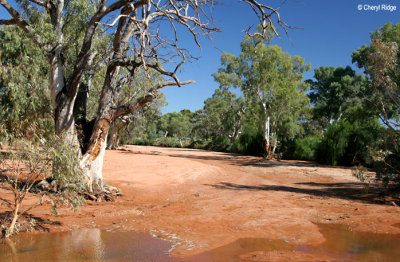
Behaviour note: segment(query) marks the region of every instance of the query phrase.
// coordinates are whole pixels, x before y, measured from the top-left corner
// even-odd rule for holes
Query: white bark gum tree
[[[185,62],[189,52],[178,46],[178,37],[184,30],[193,37],[196,44],[200,46],[198,39],[199,34],[208,34],[219,29],[208,25],[213,25],[210,11],[216,3],[212,0],[185,0],[181,1],[167,0],[124,0],[110,1],[107,6],[106,0],[93,1],[93,15],[88,19],[79,53],[73,64],[66,64],[64,56],[65,44],[64,40],[65,10],[68,1],[60,0],[28,0],[24,3],[50,17],[53,32],[56,40],[51,43],[46,43],[41,36],[30,23],[29,18],[23,17],[17,8],[12,7],[6,0],[0,0],[0,4],[7,10],[11,17],[7,20],[0,20],[0,25],[12,25],[20,27],[33,41],[47,52],[49,60],[50,76],[50,87],[53,103],[55,126],[55,132],[63,136],[66,142],[76,147],[81,166],[86,174],[88,190],[95,193],[101,193],[104,189],[102,167],[110,124],[117,119],[131,113],[155,99],[156,91],[165,86],[179,86],[195,82],[193,81],[180,82],[176,75],[177,70]],[[108,28],[112,31],[110,58],[105,62],[106,70],[96,120],[88,129],[78,130],[76,115],[74,111],[76,107],[75,103],[79,93],[88,98],[91,80],[88,85],[83,84],[83,76],[88,74],[95,55],[93,40],[99,32],[99,27]],[[134,71],[140,67],[152,68],[171,80],[159,83],[134,102],[120,106],[116,106],[123,86],[133,79]],[[265,32],[271,28],[277,34],[273,23],[280,25],[286,31],[287,25],[282,21],[276,9],[253,0],[242,0],[251,7],[259,18]],[[172,40],[160,35],[157,27],[161,24],[170,24]],[[171,72],[163,69],[161,63],[173,63],[177,66]],[[71,73],[66,76],[67,66]],[[176,57],[180,57],[180,61],[176,61]],[[111,18],[115,20],[108,24]]]
[[[257,87],[257,92],[256,94],[259,102],[261,106],[263,115],[262,117],[264,122],[263,126],[264,142],[264,157],[267,159],[271,159],[273,156],[275,151],[276,145],[274,142],[275,147],[273,148],[272,149],[271,142],[271,134],[273,131],[273,129],[271,133],[271,122],[270,124],[271,119],[269,109],[269,105],[267,97],[269,96],[269,92],[263,92],[261,87]]]

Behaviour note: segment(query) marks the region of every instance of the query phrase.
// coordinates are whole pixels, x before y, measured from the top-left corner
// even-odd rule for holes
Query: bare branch
[[[283,21],[282,22],[278,9],[288,0],[284,0],[278,8],[274,8],[270,6],[263,4],[259,3],[259,1],[255,0],[239,0],[249,4],[259,19],[263,31],[262,34],[256,33],[250,34],[249,31],[251,27],[247,30],[247,34],[252,36],[259,35],[265,38],[269,29],[271,29],[276,36],[280,37],[279,33],[276,30],[273,20],[273,16],[275,16],[276,24],[282,27],[287,35],[289,34],[287,29],[291,29],[295,28],[290,26]]]
[[[7,20],[0,20],[0,25],[17,25],[17,21],[14,19],[11,19]]]
[[[106,7],[104,0],[100,1],[99,2],[98,10],[95,14],[90,21],[86,30],[82,45],[76,64],[75,64],[73,73],[71,75],[71,79],[69,79],[69,92],[71,96],[75,95],[77,91],[83,72],[87,66],[88,59],[90,54],[90,50],[92,45],[93,38],[96,32],[96,29],[101,19],[110,13],[124,7],[131,10],[135,8],[139,7],[145,4],[147,2],[144,0],[138,1],[133,4],[131,4],[129,0],[122,0],[115,2],[110,5]],[[122,20],[119,20],[120,25]],[[122,17],[123,20],[127,18]]]
[[[43,7],[46,7],[46,2],[39,0],[28,0],[31,2]]]
[[[177,86],[181,87],[181,83],[178,78],[176,74],[176,73],[180,66],[184,64],[185,60],[182,60],[175,68],[173,72],[166,71],[161,67],[159,63],[154,64],[150,64],[148,65],[149,67],[154,69],[160,73],[165,76],[168,76],[174,79]]]
[[[19,214],[21,216],[33,209],[43,204],[43,199],[45,195],[46,194],[41,194],[41,196],[37,203],[33,204],[33,205],[28,207]]]
[[[169,81],[159,83],[159,84],[151,89],[144,95],[131,104],[128,104],[118,107],[115,111],[113,119],[117,119],[125,115],[133,113],[136,110],[143,107],[144,106],[148,103],[152,101],[156,98],[156,92],[160,89],[167,86],[175,86],[179,85],[180,86],[195,83],[195,81],[191,80],[187,80],[189,81],[180,82],[178,83]]]

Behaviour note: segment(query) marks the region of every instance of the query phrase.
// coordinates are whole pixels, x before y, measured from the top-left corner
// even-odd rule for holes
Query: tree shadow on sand
[[[249,158],[248,156],[238,155],[240,154],[229,153],[225,153],[221,152],[219,156],[211,155],[184,154],[187,153],[185,152],[208,153],[213,151],[200,150],[196,149],[187,149],[189,150],[171,148],[170,150],[173,151],[180,151],[184,152],[186,153],[179,154],[180,153],[174,154],[166,152],[165,153],[158,151],[134,151],[127,149],[121,150],[121,153],[125,154],[142,155],[147,155],[152,156],[156,155],[172,157],[177,158],[185,158],[195,160],[207,160],[216,161],[220,160],[227,161],[239,161],[248,160]],[[242,165],[242,163],[239,164]]]
[[[35,230],[36,231],[43,231],[47,232],[51,231],[49,226],[58,225],[58,226],[62,225],[61,222],[48,219],[44,219],[30,214],[24,214],[18,219],[19,227],[19,232],[23,232]],[[2,225],[7,225],[11,220],[14,214],[10,211],[0,212],[0,221]]]
[[[242,166],[265,167],[301,167],[318,168],[322,168],[341,169],[352,169],[351,167],[339,166],[322,165],[314,162],[297,160],[273,160],[259,159],[257,160],[253,160],[241,163],[242,164],[238,164]]]
[[[299,194],[303,194],[321,197],[329,197],[349,200],[353,200],[375,204],[392,204],[393,200],[385,200],[385,195],[383,190],[378,187],[372,187],[366,188],[365,184],[356,182],[338,183],[316,183],[312,182],[308,183],[295,183],[300,186],[298,187],[279,185],[244,185],[227,182],[221,182],[218,184],[206,184],[206,186],[210,186],[218,189],[227,190],[236,190],[259,191],[274,191],[287,192]],[[316,188],[305,188],[301,186],[310,186]]]

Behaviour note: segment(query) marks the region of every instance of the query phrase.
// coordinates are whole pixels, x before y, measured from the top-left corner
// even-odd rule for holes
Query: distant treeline
[[[242,50],[239,56],[224,53],[221,59],[221,67],[213,76],[220,86],[211,97],[205,100],[203,109],[193,112],[189,110],[161,115],[157,114],[135,122],[130,129],[121,136],[121,142],[131,144],[197,148],[246,154],[274,158],[308,160],[330,165],[361,166],[372,168],[378,173],[378,177],[386,182],[398,180],[400,165],[399,142],[400,92],[400,24],[386,24],[371,34],[371,43],[356,50],[352,55],[352,62],[364,72],[358,74],[351,66],[343,67],[322,67],[315,69],[313,79],[303,81],[303,72],[309,70],[310,66],[304,63],[304,58],[289,55],[276,46],[269,46],[256,37],[245,37],[241,45]]]

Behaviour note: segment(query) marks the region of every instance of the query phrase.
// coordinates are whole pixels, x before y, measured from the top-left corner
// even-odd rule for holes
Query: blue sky
[[[307,63],[311,63],[312,69],[305,74],[305,79],[313,78],[313,69],[322,66],[344,66],[351,65],[351,53],[364,44],[368,44],[370,33],[387,22],[400,23],[400,0],[394,0],[371,1],[361,0],[288,0],[280,10],[281,18],[290,25],[304,28],[300,30],[289,30],[289,38],[280,30],[281,39],[275,39],[272,44],[280,45],[284,50],[292,55],[299,55],[305,58]],[[229,6],[217,7],[214,13],[217,24],[223,31],[213,35],[214,44],[206,40],[201,41],[202,50],[194,49],[193,54],[200,57],[199,60],[185,66],[184,71],[180,75],[181,80],[193,79],[197,82],[189,86],[179,87],[168,87],[164,89],[169,104],[161,111],[165,113],[189,109],[194,111],[202,108],[204,100],[212,95],[218,84],[214,82],[211,74],[215,73],[220,65],[221,50],[238,55],[240,51],[240,42],[244,35],[243,31],[250,25],[256,24],[257,20],[250,9],[245,4],[238,1],[230,1]],[[392,12],[382,10],[378,11],[358,10],[358,4],[378,5],[385,4],[396,6],[397,10]],[[279,5],[280,1],[265,1],[272,4]]]
[[[280,29],[281,39],[276,38],[272,43],[279,45],[288,53],[304,57],[307,63],[311,63],[312,70],[305,74],[305,79],[313,78],[313,69],[322,66],[342,66],[351,65],[351,53],[364,44],[369,44],[369,34],[377,28],[388,22],[395,23],[400,23],[400,0],[313,0],[288,0],[279,10],[282,19],[289,25],[304,29],[289,30],[289,37]],[[226,6],[217,6],[213,12],[216,23],[222,32],[213,34],[213,42],[206,39],[201,39],[202,49],[195,47],[191,35],[183,34],[180,42],[191,50],[193,55],[200,58],[183,66],[183,70],[179,75],[180,80],[196,80],[195,84],[182,87],[169,87],[163,88],[169,104],[161,111],[165,113],[179,111],[183,109],[197,110],[202,108],[204,100],[213,94],[218,85],[213,79],[211,74],[215,73],[220,65],[220,59],[222,51],[238,55],[240,51],[240,43],[244,35],[244,30],[251,25],[256,25],[258,21],[250,8],[246,4],[236,0],[225,0]],[[382,4],[397,6],[393,12],[382,10]],[[283,1],[271,0],[260,0],[272,6],[277,6]],[[0,6],[0,19],[4,19],[9,17],[4,9]],[[368,6],[381,6],[379,11],[364,10]],[[362,11],[358,10],[360,4]]]

